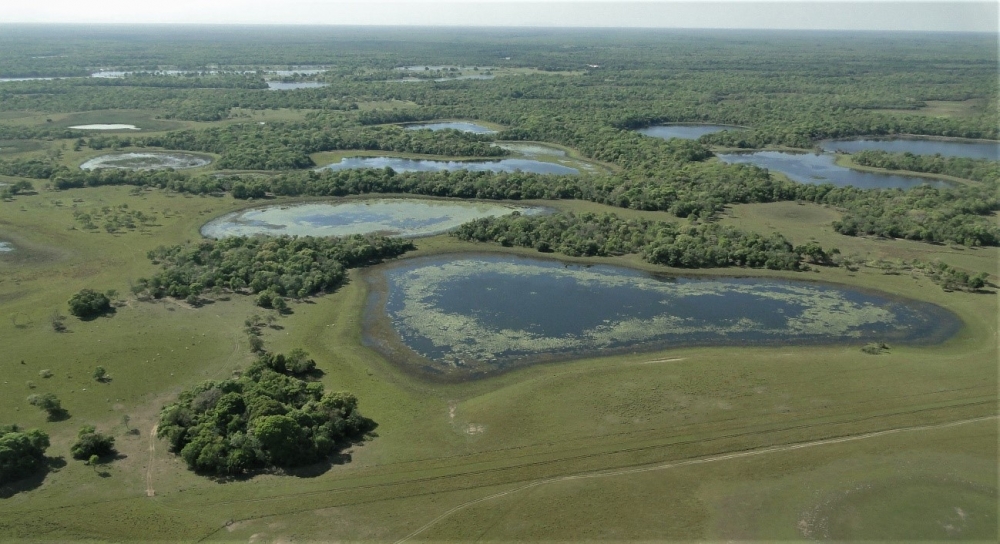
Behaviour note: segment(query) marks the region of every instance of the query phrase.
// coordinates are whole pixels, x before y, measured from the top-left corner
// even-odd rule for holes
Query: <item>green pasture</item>
[[[188,540],[397,540],[455,506],[552,477],[635,468],[841,436],[996,415],[997,331],[995,294],[946,293],[925,278],[828,268],[799,273],[735,270],[698,272],[815,279],[863,287],[936,303],[956,313],[967,325],[952,341],[933,347],[892,346],[888,354],[868,356],[854,346],[763,348],[689,348],[532,366],[484,381],[437,385],[407,375],[362,344],[360,319],[368,294],[357,270],[338,292],[291,305],[293,312],[263,334],[268,349],[283,351],[302,346],[317,360],[327,389],[353,391],[361,400],[361,411],[378,422],[377,438],[350,451],[350,463],[222,483],[192,474],[150,434],[160,408],[181,390],[207,379],[221,379],[250,361],[242,321],[262,310],[240,295],[195,309],[177,301],[139,302],[130,295],[130,282],[155,270],[144,254],[158,245],[198,240],[198,228],[210,218],[247,205],[227,197],[190,197],[151,189],[132,197],[128,186],[23,195],[0,205],[0,236],[18,248],[0,259],[0,325],[3,421],[43,429],[52,436],[52,466],[44,478],[27,479],[6,490],[0,525],[8,539]],[[906,538],[918,530],[943,538],[985,538],[996,532],[996,424],[994,420],[639,473],[546,483],[461,509],[417,537],[435,540],[808,538],[822,527],[834,538]],[[973,249],[839,236],[828,227],[838,212],[821,206],[782,203],[735,206],[719,220],[753,230],[782,232],[797,244],[811,239],[874,259],[940,258],[953,265],[996,273],[997,248]],[[66,315],[66,299],[83,287],[119,291],[116,314],[88,321],[67,317],[68,332],[56,333],[50,325],[54,311]],[[77,429],[87,422],[115,435],[122,457],[97,471],[67,456]],[[118,234],[82,231],[72,213],[123,205],[158,217],[154,225]],[[438,237],[417,240],[414,256],[490,249],[535,254]],[[71,417],[51,423],[24,399],[37,391],[57,393]],[[557,208],[676,220],[663,212],[632,212],[584,202],[543,202]],[[569,259],[665,270],[627,256],[607,259]],[[95,366],[105,366],[113,380],[102,385],[90,377]]]

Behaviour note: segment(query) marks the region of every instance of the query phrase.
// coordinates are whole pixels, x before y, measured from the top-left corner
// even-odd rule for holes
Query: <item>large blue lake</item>
[[[665,277],[616,266],[581,266],[541,259],[489,254],[481,255],[446,255],[406,260],[366,271],[372,289],[365,320],[365,342],[415,372],[444,379],[466,379],[486,376],[511,367],[552,360],[699,345],[863,344],[872,340],[893,343],[937,343],[949,337],[961,327],[957,317],[937,306],[849,288],[802,281],[750,278],[707,278]]]
[[[728,163],[740,163],[751,164],[784,174],[790,179],[801,183],[814,184],[829,183],[840,186],[853,186],[866,189],[891,188],[907,189],[921,185],[930,185],[941,188],[946,188],[952,186],[948,182],[915,176],[911,176],[866,172],[836,165],[835,156],[830,154],[798,153],[771,151],[759,151],[755,152],[717,154],[718,159]]]
[[[512,158],[496,160],[478,161],[449,161],[401,158],[393,157],[354,157],[343,159],[337,163],[321,167],[321,169],[338,170],[366,168],[382,168],[389,167],[398,172],[424,172],[460,170],[478,171],[509,172],[521,171],[542,174],[580,174],[577,169],[542,161]]]

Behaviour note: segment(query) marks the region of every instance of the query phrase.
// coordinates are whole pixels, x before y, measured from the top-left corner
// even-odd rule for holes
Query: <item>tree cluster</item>
[[[284,297],[301,298],[321,292],[335,290],[345,278],[345,269],[373,264],[399,255],[414,248],[411,241],[375,235],[355,235],[339,238],[307,237],[232,237],[169,247],[160,247],[149,252],[148,257],[155,263],[162,264],[162,270],[150,278],[139,279],[136,289],[157,298],[165,296],[184,298],[217,288],[235,292],[257,294],[259,303],[263,301],[258,295],[266,293],[266,307],[274,307],[275,301]]]
[[[541,252],[555,252],[573,256],[604,256],[637,253],[650,263],[685,268],[728,267],[734,266],[788,270],[801,270],[807,261],[824,264],[828,257],[818,244],[796,248],[779,234],[765,236],[714,223],[684,226],[675,223],[637,219],[625,220],[613,214],[583,214],[563,213],[541,216],[525,216],[515,213],[507,216],[478,219],[460,226],[453,234],[460,239],[534,248]]]
[[[93,456],[100,458],[110,455],[115,452],[114,445],[115,441],[114,437],[97,432],[94,426],[89,425],[85,425],[78,432],[77,440],[71,445],[70,452],[74,459],[84,460],[88,460]]]
[[[267,468],[289,468],[322,461],[346,446],[363,439],[377,425],[357,411],[358,398],[347,392],[327,393],[321,383],[304,380],[286,366],[288,358],[278,365],[279,356],[264,353],[240,378],[205,382],[181,394],[177,402],[163,407],[157,434],[169,442],[172,451],[180,456],[190,468],[201,473],[220,475],[236,475]]]
[[[46,433],[38,429],[24,430],[15,425],[0,425],[0,486],[35,473],[43,466],[45,459],[44,454],[49,445],[49,438]]]

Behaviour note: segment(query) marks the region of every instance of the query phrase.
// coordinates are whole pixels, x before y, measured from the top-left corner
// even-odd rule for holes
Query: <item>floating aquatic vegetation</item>
[[[370,304],[369,312],[382,312],[397,335],[400,342],[421,360],[419,366],[442,373],[477,375],[519,364],[555,358],[688,345],[819,343],[891,340],[896,343],[940,341],[955,332],[961,323],[951,314],[933,305],[829,285],[785,280],[742,278],[666,278],[613,266],[584,267],[545,260],[494,256],[457,257],[444,256],[399,263],[382,270],[387,288],[383,309]]]
[[[473,219],[504,215],[517,212],[527,215],[545,212],[545,208],[509,205],[501,203],[403,198],[379,198],[286,205],[276,205],[237,211],[212,220],[200,229],[203,235],[212,238],[260,234],[330,236],[376,233],[392,236],[413,237],[428,236],[445,232]]]

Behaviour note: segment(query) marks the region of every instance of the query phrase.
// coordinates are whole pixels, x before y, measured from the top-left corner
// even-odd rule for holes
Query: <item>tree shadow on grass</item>
[[[63,408],[62,408],[48,412],[47,417],[47,421],[52,422],[59,422],[67,420],[71,417],[68,411]]]
[[[68,464],[62,456],[58,457],[46,457],[43,466],[37,471],[30,475],[15,481],[7,483],[0,487],[0,499],[5,499],[10,498],[19,493],[33,490],[41,486],[49,472],[57,472]]]
[[[81,321],[87,322],[95,320],[104,317],[109,318],[113,317],[116,313],[116,308],[112,307],[100,313],[85,315],[87,316],[80,316],[77,318]]]

